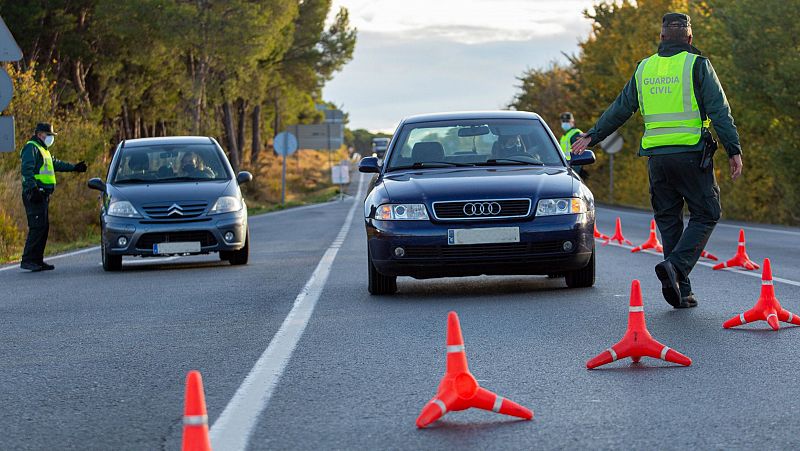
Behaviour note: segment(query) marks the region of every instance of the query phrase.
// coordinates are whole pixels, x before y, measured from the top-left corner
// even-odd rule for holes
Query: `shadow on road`
[[[563,279],[549,279],[545,277],[532,276],[523,278],[519,277],[509,278],[485,277],[454,278],[419,280],[408,278],[402,278],[398,280],[398,293],[394,298],[407,301],[410,296],[417,299],[440,298],[453,298],[478,297],[544,293],[553,293],[562,292],[566,294],[568,289],[565,285]],[[582,290],[569,290],[569,293],[577,293],[582,291],[591,292],[587,289]]]

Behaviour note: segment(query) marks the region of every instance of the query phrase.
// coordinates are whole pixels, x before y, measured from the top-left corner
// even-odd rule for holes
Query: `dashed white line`
[[[326,283],[335,259],[351,227],[355,213],[363,208],[361,201],[364,175],[359,180],[358,190],[344,223],[335,239],[325,252],[308,281],[295,299],[293,307],[264,352],[255,364],[221,414],[211,427],[210,436],[214,449],[229,450],[244,450],[260,415],[269,401],[307,325]]]

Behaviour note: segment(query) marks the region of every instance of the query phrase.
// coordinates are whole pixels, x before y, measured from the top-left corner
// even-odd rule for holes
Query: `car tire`
[[[122,270],[122,256],[109,254],[106,250],[106,248],[104,241],[101,245],[102,263],[103,269],[108,272],[117,272]]]
[[[249,258],[249,230],[246,236],[245,243],[244,247],[237,251],[231,251],[228,260],[231,265],[247,265]],[[224,257],[222,251],[220,254],[220,258]]]
[[[589,262],[584,268],[574,271],[567,272],[565,275],[565,279],[566,285],[570,288],[583,288],[592,287],[595,282],[595,270],[596,266],[595,261],[595,250],[593,247]]]
[[[373,264],[371,256],[368,251],[368,290],[371,295],[391,295],[397,292],[396,276],[388,276],[381,274]]]
[[[232,251],[220,251],[219,254],[219,259],[222,261],[230,261],[232,253]]]

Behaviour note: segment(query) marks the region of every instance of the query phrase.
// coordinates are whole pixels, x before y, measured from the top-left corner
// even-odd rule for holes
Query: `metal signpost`
[[[286,157],[294,153],[298,148],[298,142],[295,136],[289,132],[282,132],[274,137],[274,149],[277,154],[283,156],[282,179],[281,205],[285,205],[286,181]]]
[[[623,146],[623,140],[620,134],[615,131],[600,143],[601,148],[609,155],[609,188],[610,202],[614,203],[614,154],[620,151]]]
[[[2,18],[0,18],[0,61],[5,62],[19,61],[22,57],[22,53],[16,42]],[[0,152],[11,152],[15,151],[15,125],[13,116],[0,116]],[[13,84],[11,79],[8,74],[4,69],[0,68],[0,110],[5,110],[8,106],[13,95]]]

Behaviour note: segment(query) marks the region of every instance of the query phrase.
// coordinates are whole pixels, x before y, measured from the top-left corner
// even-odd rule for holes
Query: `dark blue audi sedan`
[[[368,242],[369,293],[377,295],[397,292],[397,276],[410,276],[418,279],[444,277],[486,275],[537,275],[564,276],[568,287],[590,287],[595,280],[594,213],[594,196],[571,167],[595,162],[594,154],[588,152],[567,162],[553,133],[538,115],[530,112],[496,111],[487,112],[447,113],[415,116],[404,119],[394,134],[383,162],[374,157],[363,158],[358,168],[361,172],[377,174],[365,201],[365,219]]]

